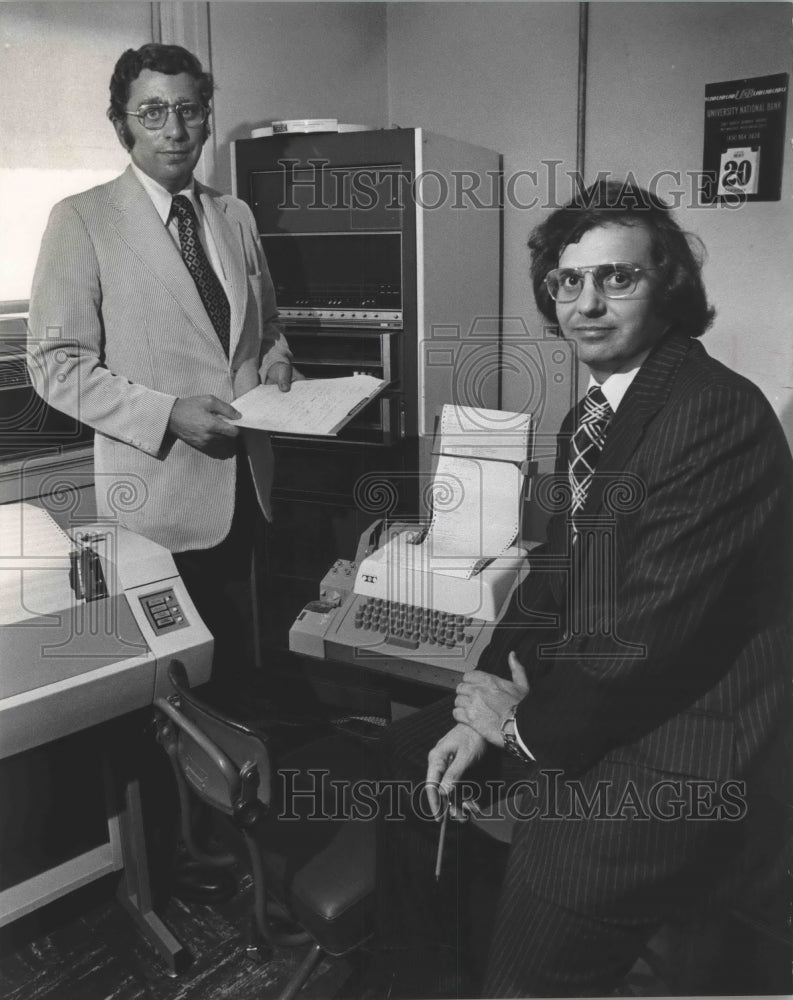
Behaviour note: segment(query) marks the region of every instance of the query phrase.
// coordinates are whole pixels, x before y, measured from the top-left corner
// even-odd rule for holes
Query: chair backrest
[[[158,698],[154,703],[158,713],[158,737],[189,787],[205,802],[231,816],[239,817],[245,809],[265,810],[270,806],[272,786],[271,757],[266,735],[223,715],[197,698],[191,690],[185,668],[179,660],[173,660],[169,667],[169,678],[176,692],[167,699]]]

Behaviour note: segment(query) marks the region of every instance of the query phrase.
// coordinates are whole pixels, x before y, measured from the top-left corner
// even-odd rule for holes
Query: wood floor
[[[227,903],[208,906],[171,900],[161,914],[173,931],[195,956],[189,970],[176,978],[170,978],[163,962],[138,932],[121,906],[115,901],[109,881],[95,887],[90,897],[84,891],[48,908],[43,928],[33,930],[29,923],[4,934],[0,959],[0,996],[5,1000],[255,1000],[268,1000],[278,996],[309,947],[279,950],[273,960],[263,965],[245,955],[245,936],[252,892],[250,877],[241,873],[238,894]],[[324,959],[300,995],[302,1000],[354,1000],[355,969],[351,959]]]
[[[161,913],[170,928],[194,956],[189,970],[173,979],[163,963],[113,896],[114,878],[108,877],[0,931],[0,999],[5,1000],[273,1000],[280,994],[309,947],[279,950],[272,961],[262,965],[244,953],[252,892],[250,876],[238,870],[239,890],[230,901],[210,906],[170,900]],[[791,943],[749,933],[746,924],[734,924],[726,961],[723,938],[715,945],[707,936],[675,943],[675,976],[690,984],[685,990],[663,988],[663,995],[791,995]],[[300,995],[300,1000],[361,1000],[364,993],[359,969],[368,957],[365,946],[353,957],[323,959]],[[626,995],[650,997],[658,995],[656,972],[637,963]]]
[[[263,964],[248,957],[245,951],[253,891],[250,875],[242,865],[235,872],[240,888],[229,902],[211,906],[182,902],[173,897],[158,913],[194,957],[189,969],[175,978],[169,976],[167,968],[114,897],[118,876],[108,876],[0,929],[0,1000],[227,1000],[272,1000],[279,995],[310,947],[278,950],[272,961]],[[356,1000],[356,960],[327,958],[321,962],[300,994],[300,1000]],[[282,751],[327,732],[325,722],[281,734]],[[12,786],[18,801],[20,784]],[[14,801],[14,795],[0,796],[6,801]]]

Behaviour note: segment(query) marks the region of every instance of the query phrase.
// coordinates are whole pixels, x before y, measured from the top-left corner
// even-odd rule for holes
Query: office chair
[[[208,855],[194,842],[190,803],[193,796],[225,816],[246,844],[254,884],[253,925],[256,938],[247,951],[268,960],[274,947],[313,943],[305,958],[280,995],[279,1000],[293,1000],[324,955],[341,956],[359,947],[372,934],[375,873],[375,820],[348,818],[353,785],[368,778],[371,752],[347,735],[336,733],[283,755],[274,769],[269,736],[225,716],[201,702],[192,694],[184,666],[174,659],[168,669],[175,694],[155,700],[156,735],[171,760],[178,788],[183,840],[196,862],[228,866],[237,860],[234,854]],[[284,931],[274,926],[275,921],[296,923],[298,930]]]

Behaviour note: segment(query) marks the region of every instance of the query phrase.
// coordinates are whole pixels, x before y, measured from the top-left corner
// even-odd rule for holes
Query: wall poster
[[[762,76],[706,85],[703,164],[703,202],[710,203],[718,200],[771,201],[780,200],[784,148],[788,73]]]

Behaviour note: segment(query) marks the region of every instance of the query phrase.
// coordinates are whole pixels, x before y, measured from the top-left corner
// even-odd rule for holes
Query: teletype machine
[[[444,405],[436,438],[436,462],[429,493],[432,515],[428,523],[377,521],[362,533],[354,561],[337,560],[320,583],[319,597],[301,610],[290,631],[290,650],[310,656],[342,661],[411,680],[453,689],[464,672],[476,666],[515,590],[528,573],[527,549],[515,541],[519,536],[524,484],[531,467],[532,420],[529,414]]]
[[[184,663],[193,684],[210,679],[213,640],[193,606],[168,550],[114,524],[92,524],[65,533],[44,509],[26,502],[0,505],[0,764],[12,789],[7,798],[35,796],[37,790],[26,786],[32,758],[48,744],[104,723],[150,705],[157,696],[170,694],[166,669],[174,656]],[[0,926],[103,875],[123,869],[119,898],[164,959],[175,969],[185,951],[152,910],[138,783],[134,769],[107,778],[117,794],[110,794],[102,842],[18,881],[4,877],[0,890]],[[22,844],[19,852],[24,863],[34,846]],[[3,804],[6,817],[11,811],[12,801]]]

